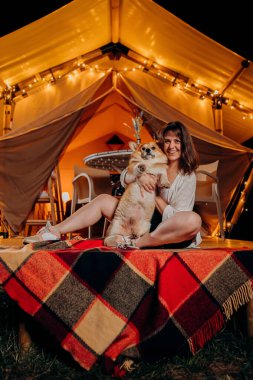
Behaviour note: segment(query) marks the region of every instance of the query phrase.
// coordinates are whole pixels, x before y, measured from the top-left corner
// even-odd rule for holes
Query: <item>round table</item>
[[[87,166],[98,169],[107,170],[108,170],[113,173],[120,173],[121,171],[127,167],[132,150],[128,149],[124,150],[119,150],[103,152],[95,153],[85,157],[83,161]]]

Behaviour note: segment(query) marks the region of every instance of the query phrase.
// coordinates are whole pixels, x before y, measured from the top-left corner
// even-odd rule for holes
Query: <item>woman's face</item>
[[[164,136],[164,151],[169,161],[179,161],[179,160],[181,156],[181,139],[172,131],[168,131]]]

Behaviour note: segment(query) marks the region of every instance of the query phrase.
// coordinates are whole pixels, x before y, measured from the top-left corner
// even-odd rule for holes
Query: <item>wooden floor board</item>
[[[200,248],[208,249],[209,248],[243,248],[247,247],[248,248],[253,249],[253,241],[249,241],[230,239],[225,239],[223,242],[221,238],[213,237],[204,237],[201,239],[203,239],[200,245]],[[8,247],[9,246],[22,247],[22,245],[23,237],[19,237],[3,239],[4,238],[0,239],[0,248]]]

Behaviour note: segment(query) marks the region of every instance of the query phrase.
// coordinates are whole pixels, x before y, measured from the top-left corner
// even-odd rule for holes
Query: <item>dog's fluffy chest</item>
[[[142,189],[141,188],[137,182],[135,182],[128,186],[123,195],[122,198],[121,203],[124,198],[126,198],[130,205],[133,205],[134,203],[139,204],[145,205],[147,201],[154,201],[155,199],[155,191],[151,192],[146,191]]]

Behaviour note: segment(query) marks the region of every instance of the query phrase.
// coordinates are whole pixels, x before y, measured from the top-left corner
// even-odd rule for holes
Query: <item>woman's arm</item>
[[[155,202],[157,210],[159,211],[161,215],[162,215],[165,209],[168,205],[168,203],[164,201],[165,200],[160,197],[162,196],[157,195],[159,196],[156,196]]]
[[[122,186],[125,187],[129,184],[135,181],[136,178],[135,175],[132,174],[128,172],[127,168],[123,170],[120,176],[120,181]]]
[[[138,177],[138,183],[140,187],[149,192],[151,192],[155,191],[156,187],[157,180],[156,176],[149,174],[148,174],[144,172],[144,173],[139,176]],[[127,169],[123,170],[120,177],[121,184],[124,188],[125,187],[136,180],[136,176],[130,173],[129,173]]]

